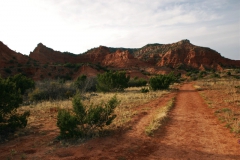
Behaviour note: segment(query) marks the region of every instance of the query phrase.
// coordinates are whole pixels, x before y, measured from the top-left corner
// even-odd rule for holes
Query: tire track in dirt
[[[163,96],[165,97],[158,98],[158,99],[151,102],[138,107],[138,111],[144,116],[140,118],[138,116],[137,120],[137,124],[133,126],[132,130],[128,132],[127,132],[125,136],[133,137],[146,136],[145,133],[145,128],[150,122],[158,109],[164,106],[174,97],[175,97],[176,93],[170,93],[170,94]],[[147,112],[143,111],[140,110],[142,110],[148,107],[148,111]]]
[[[207,159],[217,160],[240,159],[240,146],[237,141],[237,140],[229,131],[229,130],[223,127],[212,113],[198,93],[192,86],[192,84],[184,84],[179,91],[177,95],[175,106],[169,115],[170,119],[160,130],[158,130],[154,137],[149,137],[145,135],[144,130],[147,125],[150,121],[152,116],[158,108],[163,106],[175,95],[174,93],[166,95],[151,102],[138,107],[138,115],[133,120],[131,129],[121,134],[114,134],[113,136],[94,139],[80,146],[73,148],[58,150],[58,153],[65,152],[72,152],[73,156],[63,159],[105,159],[140,160],[167,160],[190,159],[209,160]],[[151,110],[143,111],[144,108],[151,106]],[[55,157],[56,159],[61,157]]]
[[[168,124],[164,127],[164,131],[157,134],[155,140],[159,146],[158,150],[146,159],[205,159],[221,160],[234,159],[240,159],[240,145],[235,137],[230,133],[228,129],[224,128],[219,122],[208,107],[204,102],[202,98],[197,91],[193,88],[192,84],[184,84],[181,88],[178,94],[176,99],[176,103],[174,108],[170,115],[170,120]]]
[[[111,135],[105,137],[95,138],[85,142],[74,145],[70,145],[66,147],[57,147],[54,145],[48,145],[49,152],[43,149],[40,153],[28,147],[29,150],[25,151],[27,155],[27,159],[33,159],[37,157],[40,159],[57,160],[61,159],[68,160],[84,159],[85,160],[106,160],[110,159],[119,160],[167,160],[190,159],[209,160],[207,159],[217,160],[240,159],[240,144],[237,143],[238,139],[225,128],[220,123],[205,103],[202,98],[192,86],[192,84],[184,84],[178,92],[174,107],[169,116],[169,121],[154,134],[154,137],[149,137],[144,134],[145,128],[149,123],[156,110],[168,103],[170,99],[176,96],[176,93],[171,93],[158,98],[146,104],[139,106],[135,109],[138,113],[131,121],[131,129],[121,132],[117,132]]]
[[[145,132],[145,128],[149,123],[154,115],[156,110],[165,105],[174,97],[175,97],[176,93],[170,93],[150,102],[137,107],[135,111],[139,112],[133,119],[131,123],[132,128],[128,130],[121,133],[117,133],[109,137],[104,137],[91,140],[87,142],[81,146],[78,146],[76,152],[74,148],[67,148],[61,149],[57,152],[57,156],[58,155],[65,152],[66,153],[70,152],[74,153],[70,159],[82,159],[91,159],[95,160],[102,159],[106,160],[109,159],[121,159],[126,160],[131,159],[135,159],[139,157],[147,157],[156,150],[158,146],[151,141],[151,137],[146,136]],[[66,159],[66,157],[51,157],[51,159],[64,158]]]

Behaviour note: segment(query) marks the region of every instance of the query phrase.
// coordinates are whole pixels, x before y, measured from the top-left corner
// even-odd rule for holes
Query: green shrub
[[[240,69],[236,69],[233,71],[237,74],[240,73]]]
[[[74,69],[78,70],[82,65],[81,63],[77,64],[67,63],[63,65],[65,67]]]
[[[72,115],[66,110],[63,109],[58,111],[57,121],[57,125],[60,129],[60,136],[63,138],[67,138],[74,137],[78,135],[77,126],[77,121],[76,117]]]
[[[6,136],[11,133],[12,133],[19,128],[24,128],[27,124],[27,118],[31,112],[27,111],[22,114],[17,113],[17,109],[22,102],[22,96],[15,83],[9,79],[3,79],[0,77],[0,125],[0,141]]]
[[[12,72],[10,68],[4,68],[4,71],[9,74],[13,73]]]
[[[158,75],[154,77],[151,77],[149,81],[150,87],[151,89],[155,91],[155,90],[168,89],[170,85],[171,84],[177,81],[177,79],[173,73],[171,72],[170,74],[164,75]]]
[[[198,79],[196,75],[193,75],[193,77],[192,75],[190,79],[193,81],[194,81]]]
[[[82,104],[79,95],[75,95],[72,102],[73,106],[73,112],[70,112],[66,110],[59,110],[57,120],[57,126],[59,127],[60,131],[60,138],[68,138],[79,137],[81,138],[86,137],[90,137],[99,132],[104,126],[109,125],[110,125],[113,120],[114,120],[116,116],[113,112],[116,107],[119,103],[115,95],[112,99],[111,99],[105,104],[95,105],[97,106],[90,105],[89,107]]]
[[[65,75],[59,75],[54,77],[57,79],[61,79],[65,81],[73,79],[72,78],[68,73]],[[42,78],[43,78],[43,77],[42,76]]]
[[[119,91],[123,91],[124,89],[128,87],[128,83],[130,78],[129,76],[126,76],[126,72],[117,72],[109,71],[111,72],[106,72],[97,76],[97,86],[96,86],[98,91],[103,92]]]
[[[139,80],[136,76],[134,79],[129,80],[128,85],[128,87],[137,87],[146,86],[147,82],[146,80],[141,78]]]
[[[236,79],[240,79],[240,76],[236,75],[232,76]]]
[[[149,92],[149,89],[147,88],[141,88],[141,93],[145,93]]]
[[[85,85],[86,79],[87,81],[87,76],[86,75],[82,75],[80,76],[75,80],[74,84],[78,89],[82,89]]]
[[[198,78],[202,78],[206,76],[207,74],[207,72],[205,71],[200,71],[198,74]]]
[[[191,76],[192,74],[192,72],[188,72],[187,71],[186,76]]]
[[[31,79],[30,79],[25,76],[21,74],[18,74],[14,76],[9,78],[9,80],[15,83],[16,84],[16,88],[20,90],[22,95],[23,94],[24,94],[28,88],[29,89],[36,87],[35,86],[35,82]]]
[[[220,75],[214,72],[213,74],[212,72],[211,78],[220,78]]]
[[[231,72],[229,70],[226,74],[229,76],[231,76]]]

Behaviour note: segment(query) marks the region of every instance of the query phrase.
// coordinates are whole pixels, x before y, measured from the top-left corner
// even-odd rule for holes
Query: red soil
[[[137,110],[139,114],[135,115],[130,123],[131,128],[126,130],[122,130],[106,137],[96,138],[82,143],[78,142],[76,145],[67,144],[63,145],[58,141],[53,140],[58,134],[58,130],[56,127],[56,119],[52,119],[49,124],[36,125],[31,134],[26,136],[15,139],[0,145],[0,159],[5,159],[9,157],[13,159],[22,159],[25,155],[25,159],[62,159],[66,160],[83,159],[123,159],[134,159],[138,160],[145,159],[216,159],[224,160],[229,159],[240,159],[240,145],[237,138],[221,125],[215,116],[211,112],[198,93],[192,86],[192,84],[184,84],[177,94],[175,107],[170,114],[170,120],[154,134],[154,137],[147,137],[144,132],[145,128],[149,123],[156,110],[160,107],[164,106],[170,99],[174,97],[176,93],[172,93],[159,98],[149,103],[139,106]],[[151,107],[151,110],[145,110],[143,109]],[[43,120],[48,117],[42,117]]]

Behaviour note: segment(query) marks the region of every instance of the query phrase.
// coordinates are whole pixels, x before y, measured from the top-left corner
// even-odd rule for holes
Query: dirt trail
[[[55,131],[48,134],[39,136],[33,136],[32,139],[38,143],[34,145],[30,137],[21,138],[16,144],[14,141],[0,146],[0,160],[2,158],[13,149],[17,150],[19,152],[14,157],[14,159],[22,159],[21,154],[25,153],[27,159],[68,160],[86,160],[90,159],[95,160],[106,160],[111,159],[116,160],[149,160],[190,159],[209,160],[207,159],[217,160],[240,159],[240,145],[234,135],[230,133],[228,129],[224,128],[214,115],[211,110],[205,103],[197,91],[195,91],[191,84],[184,84],[178,92],[168,94],[153,101],[135,108],[138,114],[134,116],[130,124],[131,129],[125,130],[121,132],[117,132],[109,136],[93,139],[83,143],[79,143],[76,145],[61,146],[58,142],[48,143],[58,135]],[[165,105],[176,95],[176,101],[174,109],[170,113],[168,122],[154,134],[154,137],[148,137],[144,132],[145,128],[151,120],[156,110]]]
[[[240,159],[240,145],[237,140],[229,131],[229,130],[223,127],[216,118],[211,111],[203,101],[201,97],[194,89],[191,84],[184,84],[180,90],[177,96],[175,108],[171,113],[170,118],[170,122],[165,126],[164,133],[159,133],[156,137],[156,141],[158,141],[159,146],[158,150],[151,155],[149,159],[169,159],[214,159],[212,160]]]
[[[135,119],[135,123],[132,124],[132,129],[122,134],[116,135],[109,137],[93,140],[85,144],[74,153],[75,158],[82,159],[108,159],[131,160],[155,160],[174,159],[172,160],[181,159],[193,159],[206,160],[210,159],[215,160],[240,159],[240,144],[238,144],[238,140],[225,128],[221,125],[211,111],[204,102],[198,92],[193,89],[192,84],[184,84],[177,94],[175,107],[170,114],[170,119],[168,123],[156,133],[154,137],[147,137],[144,133],[144,129],[149,122],[156,109],[166,104],[175,94],[171,94],[139,107],[139,112],[143,107],[151,106],[152,110],[148,112],[141,112]],[[64,148],[61,152],[68,152]],[[73,150],[69,148],[69,152],[73,152]]]

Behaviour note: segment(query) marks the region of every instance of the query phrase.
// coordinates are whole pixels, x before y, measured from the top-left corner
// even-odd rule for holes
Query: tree
[[[126,76],[126,72],[122,72],[122,71],[117,72],[109,71],[111,72],[106,72],[97,76],[97,90],[100,91],[105,92],[118,91],[122,91],[126,88],[128,87],[128,83],[130,78],[129,76]]]
[[[177,79],[172,71],[170,74],[164,75],[158,75],[154,77],[151,77],[149,81],[150,87],[151,89],[155,91],[155,90],[168,89],[170,85],[171,84],[177,81]]]
[[[30,79],[25,76],[21,74],[18,74],[14,76],[9,78],[9,80],[16,84],[16,88],[19,89],[20,89],[21,94],[24,94],[25,93],[27,89],[34,88],[35,86],[35,82],[31,79]]]
[[[16,83],[15,83],[9,79],[2,79],[0,76],[0,141],[2,136],[3,137],[4,137],[11,133],[12,133],[18,128],[24,128],[27,124],[27,117],[31,114],[29,113],[31,112],[27,111],[22,114],[18,114],[17,112],[17,108],[18,108],[20,103],[22,103],[22,98],[21,93],[19,88],[18,90]]]
[[[78,89],[82,89],[84,86],[85,80],[86,82],[87,76],[86,75],[82,75],[78,77],[74,83],[74,84]]]

